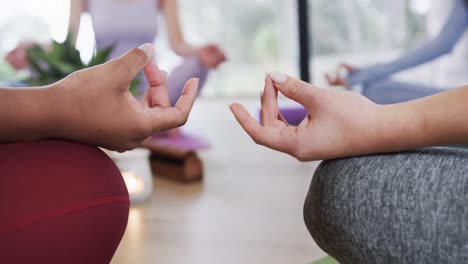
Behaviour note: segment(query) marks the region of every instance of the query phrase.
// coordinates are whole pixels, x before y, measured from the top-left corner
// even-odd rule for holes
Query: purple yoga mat
[[[288,123],[294,126],[298,125],[304,120],[308,113],[307,112],[304,108],[300,107],[284,107],[279,109],[280,113],[284,116]]]
[[[206,150],[211,148],[209,141],[201,137],[184,133],[181,133],[181,135],[176,137],[171,137],[165,134],[160,134],[152,136],[151,142],[158,145],[185,150],[197,151],[202,150]]]
[[[302,107],[298,106],[291,106],[289,107],[280,107],[279,111],[284,117],[290,125],[296,126],[300,124],[308,114],[306,110]],[[259,112],[259,119],[261,119],[261,109]]]

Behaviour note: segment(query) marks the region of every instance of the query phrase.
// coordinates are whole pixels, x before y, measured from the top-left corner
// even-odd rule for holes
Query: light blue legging
[[[361,85],[363,88],[363,95],[377,103],[384,104],[396,103],[415,99],[439,93],[442,89],[435,87],[424,85],[394,81],[390,79],[393,74],[423,64],[450,53],[463,36],[468,27],[468,5],[462,0],[455,0],[455,3],[449,16],[444,26],[436,38],[421,46],[408,52],[399,58],[390,62],[374,65],[368,67],[360,68],[348,76],[346,80],[349,86]]]
[[[363,95],[368,98],[372,101],[378,104],[391,104],[403,102],[418,99],[424,97],[433,95],[444,91],[445,89],[427,85],[406,82],[396,81],[389,79],[387,80],[377,81],[369,84],[363,87],[362,94]]]

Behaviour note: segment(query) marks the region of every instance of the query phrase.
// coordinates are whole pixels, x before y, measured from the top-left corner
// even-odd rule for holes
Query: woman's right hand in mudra
[[[110,61],[104,64],[75,73],[52,86],[54,97],[59,99],[56,108],[61,111],[59,122],[54,128],[56,132],[52,135],[107,148],[112,150],[123,151],[135,148],[144,140],[156,133],[181,126],[186,122],[196,97],[198,86],[198,79],[192,79],[187,82],[180,98],[175,106],[171,108],[166,82],[166,73],[158,69],[153,59],[154,50],[152,45],[147,44],[138,49],[134,49],[119,58]],[[129,86],[134,77],[143,69],[149,84],[149,87],[142,101],[138,101],[129,93]]]

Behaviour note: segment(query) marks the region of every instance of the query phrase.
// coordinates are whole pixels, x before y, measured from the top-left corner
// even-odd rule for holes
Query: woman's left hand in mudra
[[[229,107],[242,127],[257,144],[291,155],[301,161],[309,161],[336,158],[369,153],[380,150],[380,145],[385,142],[379,139],[385,135],[385,113],[382,106],[376,104],[361,95],[349,92],[327,90],[318,88],[312,85],[276,72],[271,74],[267,77],[262,99],[261,124],[247,112],[241,104],[234,104]],[[295,127],[288,124],[280,114],[277,99],[278,91],[287,97],[299,103],[307,110],[308,114],[299,126]]]

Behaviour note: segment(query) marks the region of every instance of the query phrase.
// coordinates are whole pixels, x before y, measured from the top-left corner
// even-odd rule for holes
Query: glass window
[[[0,18],[0,54],[11,49],[17,45],[18,41],[47,41],[52,38],[58,41],[63,41],[66,36],[70,5],[69,1],[57,0],[43,0],[39,1],[27,0],[17,0],[13,1],[3,1],[1,5],[2,15]]]
[[[179,0],[183,30],[188,41],[197,44],[211,42],[218,43],[226,50],[230,61],[212,74],[203,94],[210,96],[222,96],[257,95],[263,85],[263,75],[266,70],[279,70],[297,76],[299,72],[298,66],[297,1],[275,0],[244,0],[230,1],[208,0]],[[426,17],[432,2],[428,0],[308,0],[310,12],[310,43],[312,47],[311,71],[314,83],[323,85],[323,74],[331,70],[341,61],[358,63],[362,65],[381,61],[394,56],[400,51],[416,44],[427,38],[426,29]],[[66,35],[69,12],[69,1],[57,0],[17,0],[2,2],[1,7],[5,15],[0,17],[0,54],[12,48],[20,38],[46,40],[53,38],[61,42]],[[181,60],[168,49],[164,23],[159,23],[160,33],[156,41],[159,63],[164,68],[170,70]],[[94,37],[89,16],[84,14],[77,44],[85,61],[90,58],[94,47]]]
[[[316,83],[323,84],[324,80],[323,75],[334,68],[341,62],[359,63],[361,65],[378,62],[393,57],[400,51],[413,46],[427,38],[426,29],[426,16],[430,6],[430,0],[396,0],[392,1],[378,0],[308,0],[311,11],[310,20],[311,27],[312,63],[312,74]]]
[[[275,0],[238,0],[234,1],[202,0],[195,1],[189,0],[179,0],[183,28],[187,39],[192,43],[201,44],[208,42],[213,42],[221,45],[229,57],[229,62],[211,75],[209,82],[204,90],[205,95],[216,96],[253,95],[257,96],[263,86],[265,71],[275,69],[284,71],[294,75],[298,74],[297,11],[295,1]],[[168,52],[163,52],[161,63],[170,68],[176,64],[177,60]],[[166,39],[165,37],[157,41],[159,51],[164,49]]]
[[[179,0],[179,3],[183,29],[187,39],[192,43],[199,44],[210,42],[219,43],[225,50],[229,57],[229,62],[211,75],[204,92],[205,95],[225,96],[240,95],[257,95],[263,85],[263,76],[266,70],[278,69],[294,75],[298,73],[297,59],[298,55],[296,11],[295,1],[273,0],[242,0],[230,1],[208,0]],[[0,26],[5,25],[14,31],[18,31],[20,24],[25,24],[22,36],[13,36],[10,31],[3,33],[0,45],[0,51],[4,52],[15,46],[19,38],[36,35],[39,39],[63,41],[66,36],[69,12],[69,1],[57,0],[16,0],[1,4],[1,9],[5,15],[0,18]],[[82,23],[77,43],[84,60],[89,60],[94,48],[93,34],[90,17],[85,14],[82,18]],[[159,62],[163,67],[169,70],[180,61],[168,48],[164,24],[160,23],[160,34],[157,39]],[[28,24],[23,22],[19,23],[25,17],[34,22]],[[42,30],[37,30],[40,23]]]

